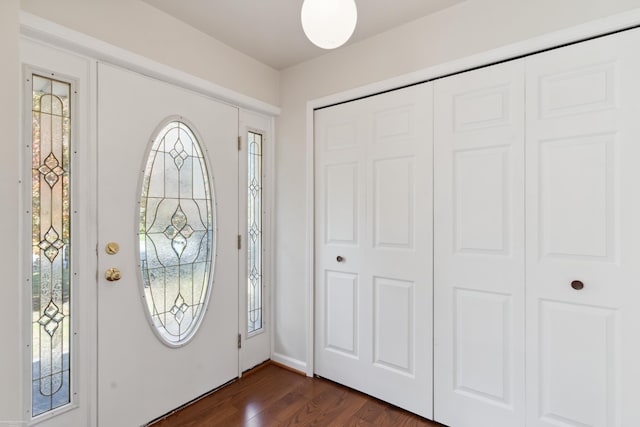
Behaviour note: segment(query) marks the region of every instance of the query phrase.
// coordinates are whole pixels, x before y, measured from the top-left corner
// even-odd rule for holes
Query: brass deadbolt
[[[119,247],[118,243],[112,242],[110,242],[106,244],[105,249],[106,253],[110,255],[114,255],[118,253],[120,248]]]
[[[109,268],[105,273],[105,277],[107,281],[117,281],[121,279],[121,273],[119,269],[115,268]]]

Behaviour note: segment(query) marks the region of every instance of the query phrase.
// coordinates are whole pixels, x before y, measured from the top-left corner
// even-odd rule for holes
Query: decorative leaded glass
[[[70,105],[71,89],[70,84],[42,76],[32,75],[32,138],[31,142],[32,174],[32,199],[31,216],[32,250],[31,290],[32,298],[31,310],[32,314],[32,416],[37,416],[70,403],[70,355],[71,345],[70,332],[71,310],[70,238],[71,234],[70,165],[71,161],[70,148],[71,126]]]
[[[146,162],[140,200],[139,237],[142,283],[145,301],[153,328],[162,341],[171,346],[182,346],[194,335],[204,313],[210,291],[210,282],[214,236],[214,214],[212,208],[212,194],[207,166],[199,143],[192,130],[182,121],[171,121],[160,130],[154,139]]]
[[[262,276],[262,134],[249,132],[248,137],[248,209],[247,213],[248,223],[247,273],[248,279],[248,322],[247,332],[252,333],[260,330],[263,326]]]

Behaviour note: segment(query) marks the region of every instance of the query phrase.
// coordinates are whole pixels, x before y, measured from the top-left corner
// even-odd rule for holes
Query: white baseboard
[[[282,354],[277,353],[273,353],[271,357],[272,360],[287,367],[300,372],[306,374],[307,370],[307,366],[305,362],[296,359]]]

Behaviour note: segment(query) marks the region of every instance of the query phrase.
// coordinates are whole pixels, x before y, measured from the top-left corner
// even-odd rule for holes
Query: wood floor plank
[[[268,427],[333,426],[337,427],[360,426],[445,427],[434,422],[427,420],[366,395],[324,379],[306,377],[274,365],[268,365],[263,367],[165,418],[154,423],[152,427]]]
[[[306,402],[306,398],[301,394],[297,392],[292,392],[287,394],[280,400],[260,414],[261,419],[268,420],[276,420],[281,423],[284,423],[291,419],[296,412],[303,407]]]

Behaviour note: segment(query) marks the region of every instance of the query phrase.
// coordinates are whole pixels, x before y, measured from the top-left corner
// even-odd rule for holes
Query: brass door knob
[[[105,277],[107,281],[117,281],[121,279],[121,272],[116,268],[108,268],[105,273]]]
[[[584,288],[584,284],[583,282],[578,280],[575,280],[571,282],[571,287],[575,290],[581,290]]]

